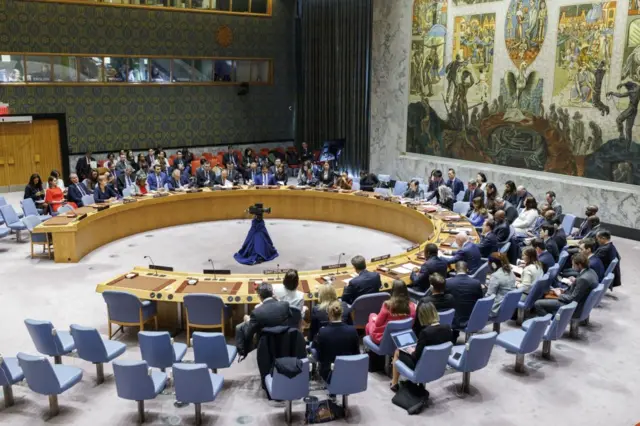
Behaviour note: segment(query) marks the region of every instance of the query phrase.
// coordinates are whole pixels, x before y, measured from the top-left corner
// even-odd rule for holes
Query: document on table
[[[407,263],[403,265],[402,266],[402,267],[407,269],[411,271],[413,271],[414,268],[418,268],[421,266],[411,263]]]
[[[412,271],[412,269],[408,269],[403,266],[398,267],[394,268],[391,270],[399,274],[410,274]]]
[[[353,278],[350,278],[342,280],[344,283],[348,285],[349,283]]]

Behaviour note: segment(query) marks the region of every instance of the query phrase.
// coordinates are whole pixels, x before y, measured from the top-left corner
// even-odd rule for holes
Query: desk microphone
[[[341,259],[342,256],[346,254],[344,253],[340,253],[338,260],[338,262],[336,270],[336,276],[339,272],[339,271]]]
[[[209,259],[207,260],[211,263],[214,276],[214,280],[217,280],[215,268],[214,263],[212,259]]]
[[[155,264],[151,257],[149,256],[144,256],[145,259],[149,259],[149,260],[151,263],[151,265],[155,272],[155,276],[158,276],[158,273],[156,267],[155,269]]]

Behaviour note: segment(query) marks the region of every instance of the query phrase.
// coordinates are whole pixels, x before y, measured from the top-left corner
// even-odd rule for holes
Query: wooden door
[[[58,124],[58,120],[38,120],[33,122],[32,135],[32,145],[35,170],[42,178],[45,183],[52,170],[57,170],[67,185],[68,185],[69,176],[62,176],[63,171],[62,166]]]
[[[8,183],[8,164],[7,166],[8,157],[7,159],[6,141],[3,135],[3,125],[0,125],[0,192],[6,192],[9,190]]]

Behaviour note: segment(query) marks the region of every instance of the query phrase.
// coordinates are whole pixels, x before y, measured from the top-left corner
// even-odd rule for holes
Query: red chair
[[[203,152],[202,156],[206,158],[208,160],[206,161],[211,161],[213,157],[213,155],[211,153],[207,152]]]
[[[104,167],[104,163],[107,161],[103,159],[104,160],[98,160],[97,164],[99,168],[100,167]]]
[[[172,155],[170,156],[168,161],[170,166],[173,167],[174,161],[176,157],[176,155]]]
[[[243,155],[241,151],[239,150],[235,150],[234,152],[236,153],[239,160],[239,163],[242,164],[243,162]]]
[[[196,175],[196,171],[200,166],[200,161],[198,160],[193,160],[191,163],[191,175],[194,176]]]

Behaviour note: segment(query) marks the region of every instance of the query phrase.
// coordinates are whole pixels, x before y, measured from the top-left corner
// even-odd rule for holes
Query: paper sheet
[[[412,271],[412,269],[408,269],[402,266],[394,268],[391,270],[399,274],[410,274]]]
[[[421,266],[411,263],[407,263],[403,265],[402,266],[402,267],[410,270],[411,271],[413,271],[413,268],[418,268]]]

